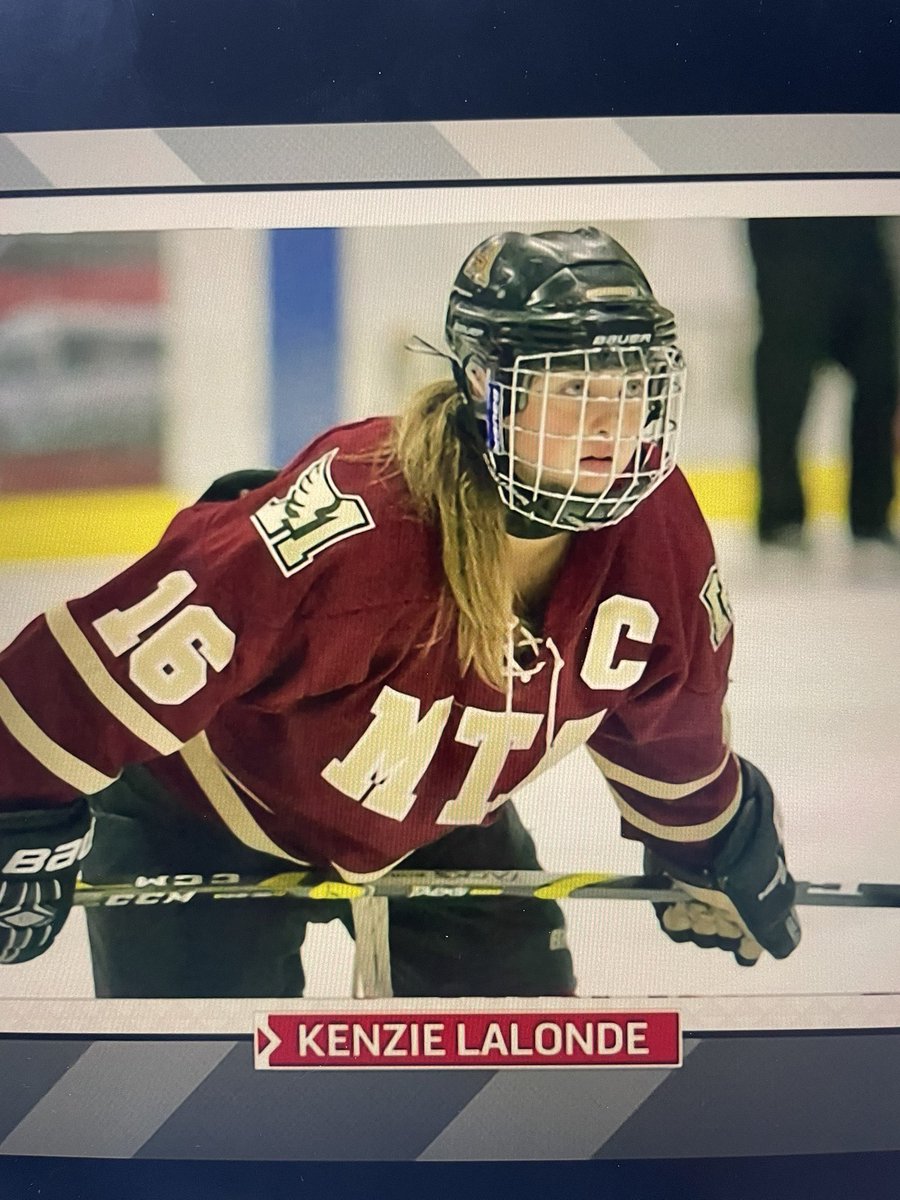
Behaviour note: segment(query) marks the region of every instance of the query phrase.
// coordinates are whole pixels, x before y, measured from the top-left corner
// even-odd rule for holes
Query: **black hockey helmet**
[[[570,232],[554,231],[530,235],[510,231],[487,239],[471,252],[456,278],[448,302],[445,333],[455,361],[454,370],[466,403],[459,417],[483,455],[505,503],[517,517],[518,531],[580,530],[617,523],[672,471],[685,373],[672,314],[657,302],[647,279],[634,259],[609,235],[590,227]],[[602,405],[607,426],[611,404],[619,404],[616,428],[606,439],[617,446],[596,476],[590,478],[591,424]],[[575,417],[567,434],[553,433],[552,406],[561,404],[562,380]],[[631,435],[631,449],[624,463],[623,428],[634,426],[636,405],[640,405],[640,436]],[[573,465],[566,478],[547,464],[561,456]],[[517,430],[520,447],[530,439],[539,450],[527,457],[516,453]],[[532,405],[532,412],[530,432],[519,427],[519,415]]]

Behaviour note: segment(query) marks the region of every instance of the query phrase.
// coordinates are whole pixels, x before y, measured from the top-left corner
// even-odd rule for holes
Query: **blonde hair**
[[[471,666],[487,684],[502,690],[504,683],[504,660],[516,599],[508,567],[505,531],[506,510],[483,461],[461,438],[454,419],[463,399],[454,381],[443,381],[421,389],[396,424],[392,451],[420,517],[439,526],[442,543],[442,558],[447,588],[440,601],[432,637],[443,636],[456,617],[459,662],[463,672]]]

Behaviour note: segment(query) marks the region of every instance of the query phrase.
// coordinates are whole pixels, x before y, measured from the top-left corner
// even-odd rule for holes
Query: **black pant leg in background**
[[[875,219],[856,219],[852,231],[854,239],[845,258],[840,317],[835,332],[835,357],[848,373],[853,384],[850,436],[850,471],[849,516],[852,532],[862,536],[879,534],[887,528],[890,507],[894,494],[894,421],[898,403],[897,310],[895,287],[880,236],[880,226]]]
[[[811,391],[813,372],[828,357],[831,297],[827,270],[805,242],[795,241],[786,221],[754,220],[748,223],[749,242],[756,274],[760,329],[754,364],[754,398],[757,433],[759,496],[757,527],[762,537],[784,526],[804,523],[806,510],[799,469],[798,450],[799,438]]]
[[[755,362],[755,400],[757,420],[760,497],[758,528],[762,535],[786,524],[802,522],[805,512],[797,462],[797,444],[815,367],[826,362],[837,362],[849,373],[854,387],[850,428],[850,524],[854,534],[876,534],[885,530],[893,493],[893,423],[898,401],[897,308],[896,289],[877,217],[760,219],[748,221],[749,244],[755,267],[761,329]]]

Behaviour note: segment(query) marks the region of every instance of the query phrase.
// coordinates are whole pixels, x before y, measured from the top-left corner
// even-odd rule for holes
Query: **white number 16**
[[[206,682],[209,667],[220,672],[233,657],[236,637],[210,607],[191,604],[179,608],[197,585],[188,571],[180,570],[166,575],[149,596],[127,609],[115,609],[94,621],[94,627],[114,655],[119,656],[130,652],[129,677],[153,702],[165,705],[180,705],[202,689]],[[141,635],[155,625],[161,625],[142,642]]]

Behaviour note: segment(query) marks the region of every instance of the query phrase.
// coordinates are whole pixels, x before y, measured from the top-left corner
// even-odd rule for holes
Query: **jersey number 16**
[[[94,621],[94,627],[115,657],[129,653],[129,678],[151,701],[163,705],[179,705],[200,691],[207,681],[209,667],[218,672],[228,664],[234,654],[235,636],[210,607],[192,604],[181,606],[198,585],[186,570],[177,570],[165,576],[151,595],[125,610],[115,609]]]

